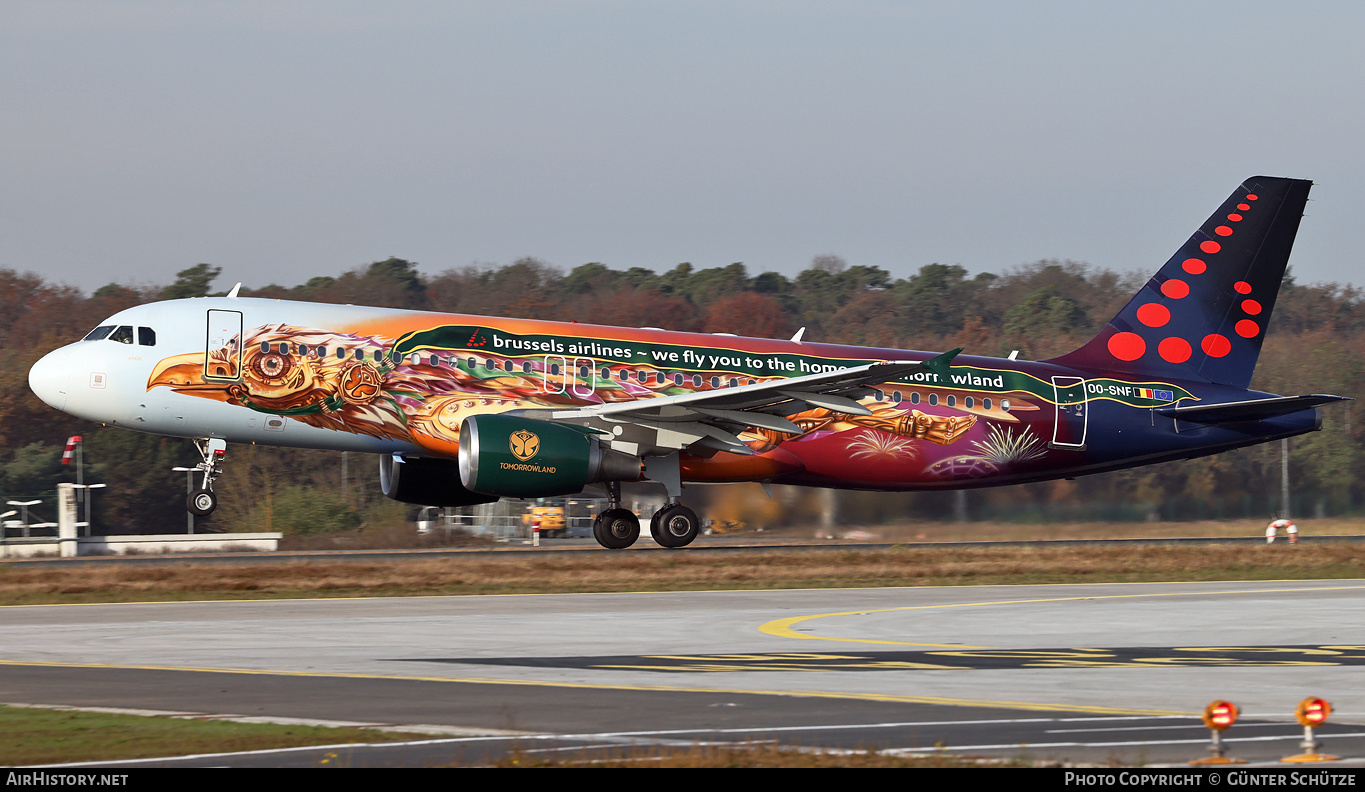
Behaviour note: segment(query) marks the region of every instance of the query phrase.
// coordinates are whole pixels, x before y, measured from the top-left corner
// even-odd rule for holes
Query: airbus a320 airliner
[[[1078,350],[1051,360],[1029,361],[844,346],[782,340],[245,298],[235,296],[165,301],[119,311],[78,342],[48,353],[29,372],[30,387],[47,404],[77,417],[145,432],[195,439],[202,455],[202,483],[188,498],[189,511],[204,516],[217,506],[213,489],[228,442],[375,452],[385,495],[408,503],[449,506],[577,493],[590,484],[604,485],[612,504],[595,519],[594,536],[605,548],[628,548],[640,535],[639,519],[620,505],[620,482],[651,480],[665,487],[669,502],[651,519],[651,536],[664,547],[686,546],[698,535],[698,515],[679,502],[684,482],[759,482],[870,490],[952,489],[1035,482],[1205,455],[1314,431],[1320,424],[1317,406],[1343,398],[1326,395],[1279,396],[1248,389],[1311,185],[1310,181],[1257,176],[1244,182],[1095,337]]]

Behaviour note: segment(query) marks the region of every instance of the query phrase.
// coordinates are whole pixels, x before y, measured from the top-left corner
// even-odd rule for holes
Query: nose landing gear
[[[201,439],[194,440],[203,460],[195,467],[203,472],[202,483],[187,496],[186,508],[193,515],[202,517],[211,514],[217,507],[218,499],[213,490],[213,483],[221,473],[219,466],[225,457],[226,441],[216,438]]]

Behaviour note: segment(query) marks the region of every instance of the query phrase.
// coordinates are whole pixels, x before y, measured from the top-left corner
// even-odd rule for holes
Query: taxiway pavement
[[[1196,716],[1214,698],[1238,703],[1243,718],[1226,736],[1233,755],[1267,762],[1295,753],[1303,732],[1292,720],[1295,705],[1310,694],[1328,699],[1336,710],[1323,734],[1327,752],[1365,758],[1365,581],[1350,580],[529,595],[0,607],[0,702],[120,707],[210,714],[446,727],[449,736],[404,747],[347,750],[346,762],[382,765],[480,761],[513,745],[536,750],[773,739],[795,745],[1058,759],[1081,762],[1176,763],[1202,756],[1208,735]],[[320,753],[255,754],[230,764],[313,764]]]

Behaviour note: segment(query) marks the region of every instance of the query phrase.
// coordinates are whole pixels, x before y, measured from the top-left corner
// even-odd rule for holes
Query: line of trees
[[[1007,271],[972,275],[958,265],[929,264],[905,279],[877,267],[849,265],[837,256],[823,254],[792,279],[774,271],[751,275],[742,263],[701,270],[685,262],[666,272],[588,263],[566,272],[530,257],[502,266],[470,266],[426,277],[412,261],[393,257],[297,285],[242,288],[242,296],[292,299],[772,337],[788,337],[802,326],[809,340],[923,350],[963,347],[973,354],[1045,358],[1071,350],[1092,336],[1138,289],[1147,275],[1119,273],[1073,261],[1044,260]],[[169,470],[198,460],[190,442],[89,425],[44,406],[27,388],[27,370],[46,351],[72,341],[118,310],[155,300],[209,295],[222,271],[207,263],[183,269],[170,286],[137,288],[111,283],[89,295],[31,274],[0,269],[0,297],[8,320],[0,328],[0,493],[8,499],[50,497],[57,481],[74,480],[75,470],[59,465],[64,442],[71,433],[85,436],[85,481],[108,483],[96,502],[97,531],[183,531],[183,475]],[[970,492],[968,515],[996,519],[1182,519],[1267,517],[1279,509],[1279,447],[1272,444],[1193,461],[1170,463],[1083,479]],[[344,475],[334,453],[255,447],[233,448],[222,480],[223,505],[203,529],[319,532],[401,520],[410,513],[378,496],[373,461],[349,454]],[[1355,286],[1299,284],[1286,277],[1252,387],[1279,393],[1324,392],[1354,397],[1365,383],[1365,301]],[[1361,429],[1348,403],[1325,409],[1323,431],[1291,440],[1295,515],[1354,513],[1364,488]],[[955,511],[952,493],[891,494],[841,495],[840,512],[860,521],[949,518]]]

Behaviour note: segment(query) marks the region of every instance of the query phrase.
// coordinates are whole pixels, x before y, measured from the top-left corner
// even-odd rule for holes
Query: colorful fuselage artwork
[[[462,421],[471,415],[625,402],[735,387],[882,361],[927,359],[927,353],[702,334],[412,312],[390,312],[337,332],[283,322],[260,325],[216,349],[167,358],[155,366],[147,385],[211,398],[329,430],[409,442],[433,457],[456,458]],[[762,480],[854,488],[899,490],[998,485],[1107,469],[1147,447],[1169,451],[1172,420],[1155,420],[1153,409],[1197,402],[1196,385],[1131,380],[1033,362],[959,356],[945,377],[929,372],[881,385],[859,400],[873,415],[855,415],[817,407],[788,416],[802,431],[797,435],[753,427],[738,436],[754,456],[722,452],[709,456],[682,455],[682,478],[693,481]],[[1213,428],[1192,433],[1206,443]]]

